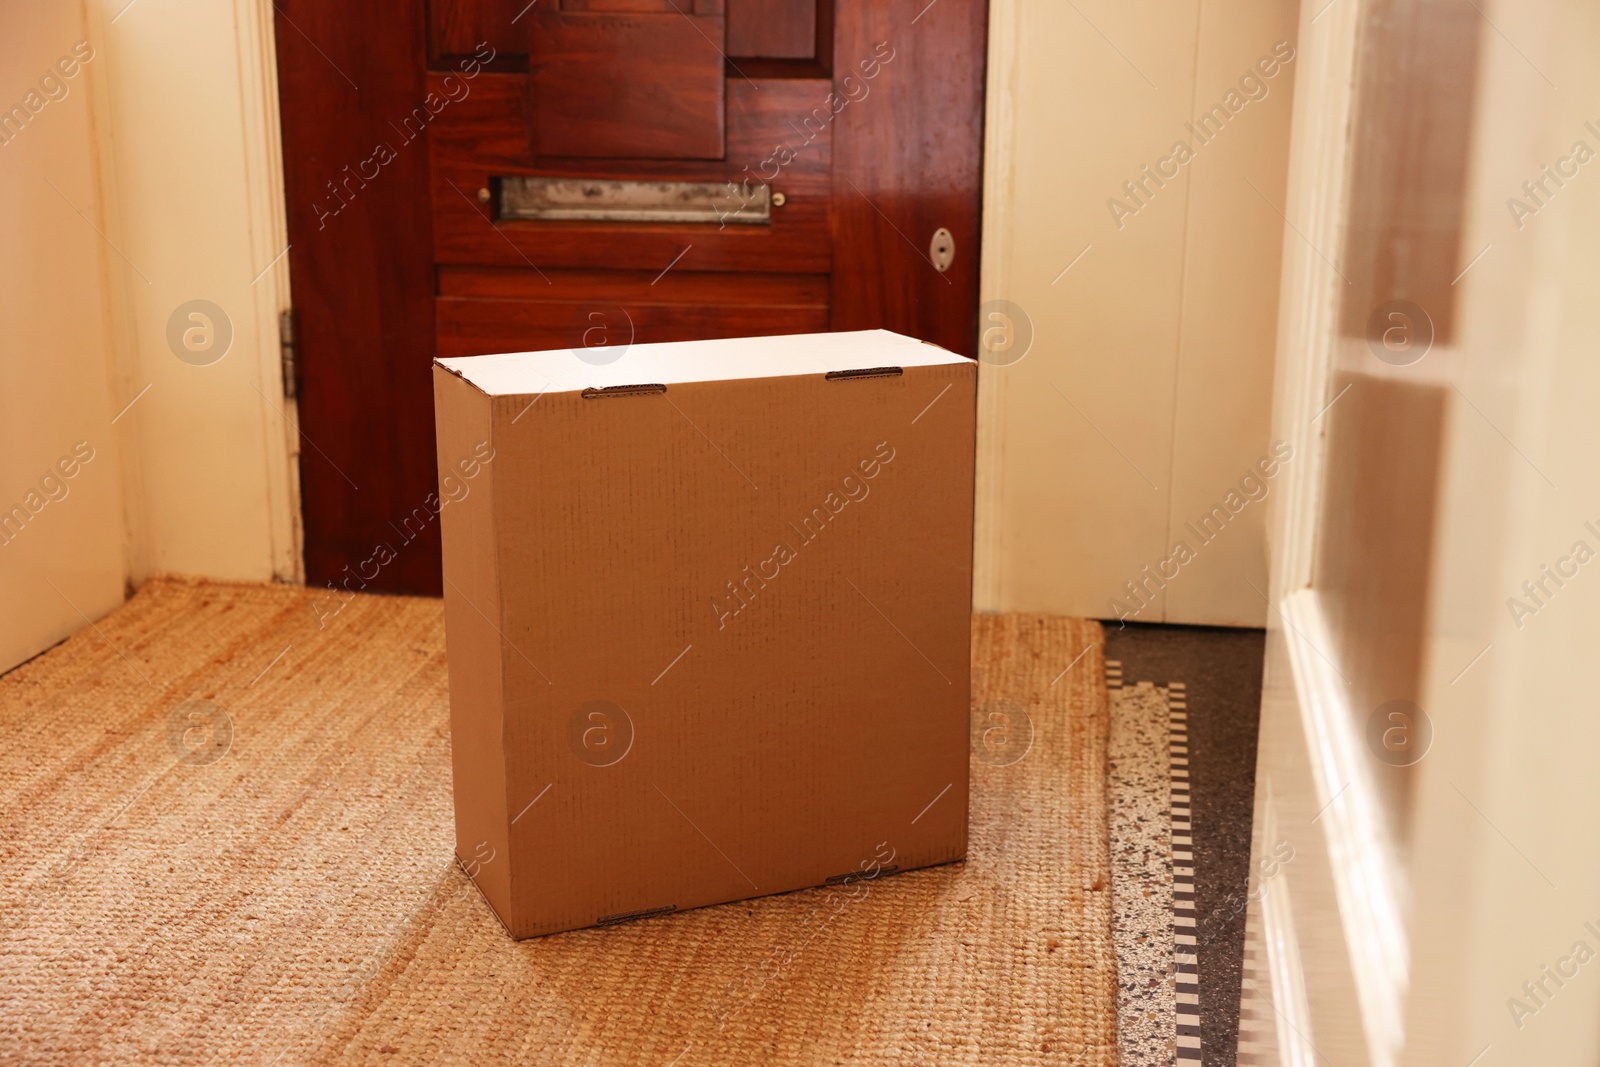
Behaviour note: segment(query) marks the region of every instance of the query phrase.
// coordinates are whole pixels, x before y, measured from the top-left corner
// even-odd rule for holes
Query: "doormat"
[[[330,612],[318,590],[163,578],[150,580],[127,605],[0,679],[0,805],[7,822],[0,890],[0,1061],[36,1064],[580,1063],[697,1067],[704,1064],[1115,1065],[1117,999],[1106,788],[1108,714],[1100,626],[1092,621],[1013,615],[974,618],[975,731],[989,731],[991,711],[1010,715],[973,756],[969,855],[964,863],[518,942],[508,939],[454,857],[444,634],[439,600],[355,595]]]

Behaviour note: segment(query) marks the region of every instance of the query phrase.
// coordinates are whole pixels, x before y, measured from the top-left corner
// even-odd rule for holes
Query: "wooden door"
[[[607,362],[627,343],[884,327],[975,354],[986,5],[983,0],[904,0],[841,6],[817,0],[405,0],[368,19],[331,0],[282,0],[276,20],[297,349],[307,581],[355,590],[438,593],[438,505],[429,367],[432,357],[573,346]]]
[[[1274,1030],[1241,1031],[1240,1051],[1267,1065],[1327,1062],[1355,1065],[1445,1062],[1438,1034],[1466,1035],[1485,1013],[1459,1014],[1461,998],[1426,989],[1421,1000],[1447,1006],[1453,1022],[1406,1046],[1407,989],[1414,991],[1415,937],[1448,902],[1414,896],[1420,789],[1444,762],[1475,744],[1469,722],[1440,716],[1435,697],[1452,688],[1473,647],[1442,668],[1428,653],[1472,628],[1477,598],[1463,594],[1478,572],[1495,576],[1501,547],[1488,533],[1491,513],[1506,508],[1492,474],[1457,451],[1455,479],[1474,486],[1474,519],[1486,538],[1452,560],[1441,495],[1451,477],[1452,426],[1482,416],[1468,407],[1451,416],[1460,346],[1486,342],[1496,331],[1482,315],[1470,340],[1463,285],[1474,251],[1466,240],[1473,207],[1467,199],[1483,26],[1478,11],[1445,0],[1362,0],[1316,21],[1302,8],[1287,220],[1296,235],[1285,246],[1274,424],[1292,450],[1277,493],[1253,840],[1252,880],[1246,947],[1263,979],[1245,978],[1245,1009],[1283,1020]],[[1450,835],[1477,813],[1448,780]],[[1475,772],[1455,766],[1447,774],[1466,784]],[[1293,858],[1280,869],[1263,861],[1275,853]],[[1511,1054],[1500,1062],[1543,1062]]]

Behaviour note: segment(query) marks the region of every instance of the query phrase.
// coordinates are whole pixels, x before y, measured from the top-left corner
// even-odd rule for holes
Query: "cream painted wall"
[[[120,405],[109,381],[106,356],[110,317],[104,263],[103,217],[97,184],[88,74],[104,57],[83,44],[77,54],[91,56],[84,69],[72,49],[89,36],[81,7],[71,4],[7,5],[0,17],[0,108],[23,107],[26,119],[5,115],[0,130],[0,364],[0,557],[0,670],[22,660],[74,632],[121,602],[124,588],[123,499],[116,428],[110,423]]]
[[[985,205],[984,300],[1009,300],[1031,323],[1035,339],[1022,361],[982,367],[978,605],[987,610],[1035,610],[1111,618],[1119,599],[1137,620],[1262,626],[1265,613],[1264,505],[1248,502],[1208,544],[1184,528],[1225,499],[1269,448],[1272,366],[1294,62],[1279,65],[1220,131],[1203,142],[1185,126],[1225,98],[1281,42],[1294,42],[1298,5],[1288,0],[1043,4],[992,2]],[[1169,156],[1178,140],[1191,146],[1193,158],[1159,186],[1140,172]],[[1168,580],[1147,579],[1182,539],[1195,553],[1189,562],[1167,564]],[[1124,592],[1129,580],[1151,591],[1146,609]],[[1130,200],[1123,182],[1143,180],[1148,194]],[[1113,212],[1110,199],[1119,197],[1129,210]]]
[[[0,152],[4,337],[0,341],[0,500],[9,508],[78,440],[89,441],[96,457],[0,553],[6,611],[0,618],[0,670],[10,666],[117,606],[126,588],[157,570],[247,580],[298,580],[294,406],[282,398],[277,321],[288,294],[270,4],[265,0],[89,0],[81,3],[6,5],[0,16],[0,102],[17,103],[80,38],[94,51],[61,100],[47,103]],[[206,366],[180,360],[168,342],[168,324],[178,306],[198,298],[220,305],[233,339],[224,356]]]
[[[126,418],[131,577],[166,571],[250,580],[297,579],[300,556],[295,531],[292,405],[285,405],[279,368],[277,314],[288,302],[276,88],[270,4],[262,0],[221,3],[195,0],[87,0],[103,53],[101,113],[107,135],[102,176],[125,258],[115,263],[121,288],[119,387],[128,397],[150,388]],[[198,367],[177,358],[167,340],[168,321],[179,306],[200,298],[222,307],[233,333],[231,347],[219,361]]]

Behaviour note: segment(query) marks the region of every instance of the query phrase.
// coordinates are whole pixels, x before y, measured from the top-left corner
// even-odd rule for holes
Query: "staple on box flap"
[[[869,873],[864,870],[853,871],[845,874],[830,876],[826,879],[824,885],[831,886],[838,886],[860,881],[872,880],[894,874],[900,870],[897,864],[878,868],[875,872]]]
[[[676,905],[667,905],[665,906],[616,915],[603,917],[596,920],[596,926],[605,926],[616,925],[636,920],[670,913],[676,911]]]
[[[900,376],[904,373],[901,367],[896,366],[853,369],[827,372],[824,377],[829,381],[836,380]]]
[[[589,387],[582,391],[581,396],[585,399],[625,396],[665,394],[668,387],[664,384],[638,384],[636,385],[621,385],[598,388]]]

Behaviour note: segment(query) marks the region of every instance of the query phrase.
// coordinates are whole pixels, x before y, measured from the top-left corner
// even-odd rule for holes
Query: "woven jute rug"
[[[1107,711],[1101,633],[1096,623],[1030,615],[976,618],[972,820],[968,861],[839,890],[814,890],[521,942],[510,941],[453,858],[446,668],[439,601],[358,596],[345,602],[305,589],[153,579],[122,609],[0,680],[0,857],[0,1062],[38,1064],[359,1063],[698,1064],[1114,1065],[1116,994],[1106,822]]]

